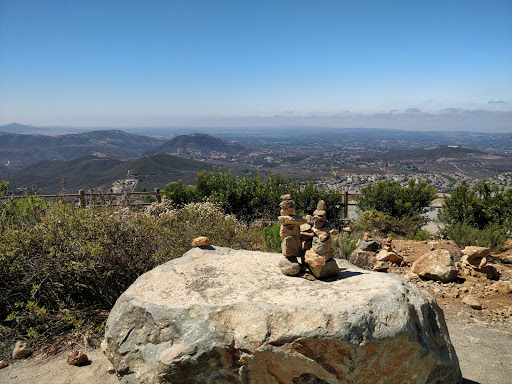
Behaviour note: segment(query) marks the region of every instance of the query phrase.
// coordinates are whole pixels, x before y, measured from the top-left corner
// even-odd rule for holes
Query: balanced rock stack
[[[376,259],[377,261],[388,262],[399,264],[403,261],[403,258],[393,251],[392,246],[392,238],[388,237],[384,243],[384,244],[380,252],[377,254]]]
[[[314,211],[312,220],[313,224],[312,229],[314,235],[311,242],[311,249],[306,249],[305,256],[305,262],[309,267],[313,275],[317,278],[335,276],[341,271],[333,257],[334,251],[331,245],[331,227],[326,218],[326,210],[325,203],[322,199],[317,206],[317,210]]]
[[[305,218],[297,214],[294,202],[289,194],[281,196],[281,215],[278,219],[281,225],[280,233],[282,252],[285,257],[279,263],[279,268],[284,275],[295,276],[309,268],[311,272],[316,278],[320,278],[334,276],[338,274],[340,270],[336,262],[332,256],[334,252],[331,246],[331,227],[326,218],[326,207],[324,201],[320,201],[314,214]]]
[[[302,245],[300,234],[300,226],[306,221],[303,217],[298,215],[295,207],[295,203],[289,194],[281,195],[280,212],[281,214],[278,219],[281,225],[280,233],[282,252],[285,258],[280,261],[279,266],[283,274],[293,276],[299,274],[301,270],[301,265],[297,258],[301,258],[303,256]]]

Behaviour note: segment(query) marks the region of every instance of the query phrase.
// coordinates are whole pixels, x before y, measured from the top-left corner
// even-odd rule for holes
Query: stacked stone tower
[[[326,218],[326,209],[325,202],[321,200],[312,216],[303,217],[298,214],[295,207],[295,203],[289,194],[281,196],[281,216],[279,216],[279,221],[281,225],[280,234],[283,255],[285,258],[280,261],[279,266],[283,274],[294,276],[309,269],[315,278],[321,278],[335,276],[339,273],[339,268],[336,262],[332,257],[334,251],[331,246],[331,233],[332,229]]]

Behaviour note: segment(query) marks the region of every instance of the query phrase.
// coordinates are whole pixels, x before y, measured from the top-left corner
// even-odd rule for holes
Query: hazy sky
[[[502,132],[512,132],[512,0],[352,0],[165,0],[98,0],[0,0],[0,124],[15,122],[38,125],[105,126],[270,125],[309,125],[347,127],[378,127],[408,129],[459,129]]]

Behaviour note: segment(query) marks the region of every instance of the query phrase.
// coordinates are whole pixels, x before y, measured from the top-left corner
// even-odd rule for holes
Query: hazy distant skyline
[[[465,130],[491,132],[512,132],[512,0],[395,1],[291,0],[256,1],[218,0],[120,1],[36,0],[0,0],[0,125],[13,122],[36,125],[91,126],[282,126],[299,125],[341,127],[367,127],[424,130]]]

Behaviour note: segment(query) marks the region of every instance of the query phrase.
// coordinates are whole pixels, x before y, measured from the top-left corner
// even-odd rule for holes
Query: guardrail
[[[69,194],[39,195],[25,195],[0,197],[0,200],[19,199],[21,198],[34,197],[45,199],[55,199],[78,198],[78,206],[84,209],[87,205],[87,196],[89,196],[89,201],[91,201],[93,197],[110,197],[108,196],[122,197],[121,202],[126,205],[148,205],[151,203],[137,203],[129,204],[129,196],[154,196],[157,202],[160,203],[161,201],[160,189],[156,188],[153,192],[107,192],[103,193],[99,192],[87,192],[84,190],[79,190],[79,194]]]

